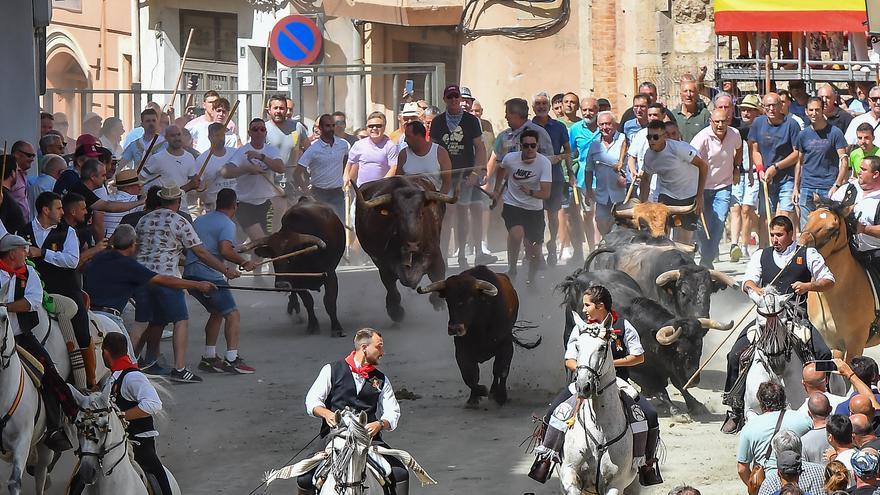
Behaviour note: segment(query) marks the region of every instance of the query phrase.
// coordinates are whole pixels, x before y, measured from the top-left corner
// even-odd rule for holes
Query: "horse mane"
[[[858,221],[850,208],[853,204],[852,199],[849,194],[843,201],[835,201],[828,198],[820,198],[817,207],[826,209],[838,217],[842,219],[846,229],[847,240],[852,254],[855,257],[858,252],[858,243],[856,239],[857,231]]]

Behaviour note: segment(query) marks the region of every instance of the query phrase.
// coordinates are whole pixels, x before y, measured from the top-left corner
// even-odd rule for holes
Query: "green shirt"
[[[860,172],[860,165],[863,159],[867,156],[880,156],[880,147],[874,145],[872,150],[866,153],[861,147],[857,147],[850,153],[849,160],[850,167],[852,168],[854,175],[858,175]]]

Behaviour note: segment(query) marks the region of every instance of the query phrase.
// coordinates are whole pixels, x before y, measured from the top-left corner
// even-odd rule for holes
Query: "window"
[[[237,16],[233,14],[186,10],[180,10],[181,45],[185,44],[190,28],[195,28],[188,57],[189,59],[237,63]]]

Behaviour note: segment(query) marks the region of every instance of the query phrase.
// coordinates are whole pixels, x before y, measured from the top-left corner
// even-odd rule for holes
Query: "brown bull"
[[[690,214],[695,208],[695,204],[690,206],[668,206],[661,203],[642,203],[634,200],[618,210],[616,205],[612,208],[612,212],[617,221],[622,221],[634,229],[648,231],[653,237],[668,236],[669,232],[669,220],[671,216]]]
[[[356,196],[356,235],[363,249],[370,257],[378,269],[381,280],[386,289],[386,311],[393,321],[400,322],[406,313],[400,303],[401,297],[396,284],[398,280],[405,286],[415,289],[426,273],[432,282],[443,280],[445,276],[445,259],[439,247],[440,233],[446,205],[457,202],[458,189],[451,197],[436,191],[434,185],[426,178],[418,176],[394,176],[366,183],[359,188],[353,185]],[[442,309],[443,302],[433,293],[430,300],[437,310]]]
[[[836,202],[820,201],[816,197],[817,209],[811,212],[799,238],[799,245],[810,247],[815,247],[825,259],[826,264],[834,275],[835,285],[825,292],[808,292],[807,309],[810,322],[818,329],[829,348],[846,351],[846,360],[862,355],[865,348],[880,345],[880,334],[871,335],[871,327],[876,324],[875,307],[872,289],[865,270],[853,256],[849,246],[849,238],[854,234],[847,223],[847,217],[851,218],[852,207]]]

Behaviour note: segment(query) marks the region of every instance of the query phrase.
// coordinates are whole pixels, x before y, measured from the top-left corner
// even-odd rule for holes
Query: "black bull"
[[[725,324],[706,318],[680,318],[672,314],[655,301],[641,296],[633,279],[622,272],[611,270],[600,270],[596,272],[577,271],[556,287],[564,296],[562,306],[566,314],[566,343],[572,328],[568,322],[572,321],[571,312],[576,311],[581,314],[583,293],[586,288],[595,285],[603,285],[611,292],[614,310],[634,327],[638,333],[641,344],[645,351],[645,362],[630,369],[630,376],[639,385],[646,396],[653,396],[661,400],[669,412],[675,413],[676,409],[665,390],[670,381],[682,394],[689,412],[696,414],[705,414],[707,409],[684,388],[684,384],[698,369],[701,356],[703,339],[709,329],[730,330],[733,326],[733,322]]]
[[[446,299],[449,312],[448,333],[454,337],[455,355],[464,382],[471,390],[467,403],[468,407],[477,407],[480,397],[490,395],[501,406],[507,401],[506,383],[513,354],[513,344],[528,349],[536,348],[541,342],[540,337],[534,343],[523,343],[514,334],[514,327],[517,319],[519,303],[517,294],[507,275],[495,273],[481,265],[461,273],[431,284],[424,288],[419,287],[417,292],[436,294]],[[493,384],[488,391],[479,382],[479,364],[493,358]]]
[[[457,194],[451,197],[438,192],[427,178],[416,176],[393,176],[367,183],[360,187],[353,186],[356,196],[356,234],[361,246],[377,267],[382,282],[386,289],[386,311],[394,322],[400,322],[405,314],[396,282],[400,281],[404,286],[415,289],[426,274],[432,282],[441,281],[445,276],[445,259],[440,249],[440,233],[446,204],[454,204],[457,200]],[[431,300],[436,310],[442,309],[442,301],[433,294]]]
[[[281,229],[276,233],[253,242],[250,246],[243,246],[240,250],[254,248],[257,255],[268,258],[272,258],[315,245],[319,247],[318,251],[273,262],[275,273],[293,273],[322,272],[326,273],[326,277],[276,277],[275,287],[303,289],[289,295],[288,314],[295,310],[299,314],[299,306],[297,296],[301,298],[308,314],[308,331],[312,333],[319,331],[319,326],[314,309],[314,301],[309,291],[319,291],[323,285],[324,293],[323,302],[331,321],[331,331],[334,336],[343,336],[343,329],[337,318],[337,306],[338,282],[335,270],[344,252],[345,246],[345,233],[343,225],[331,207],[325,204],[304,196],[298,203],[290,207],[281,219]]]

